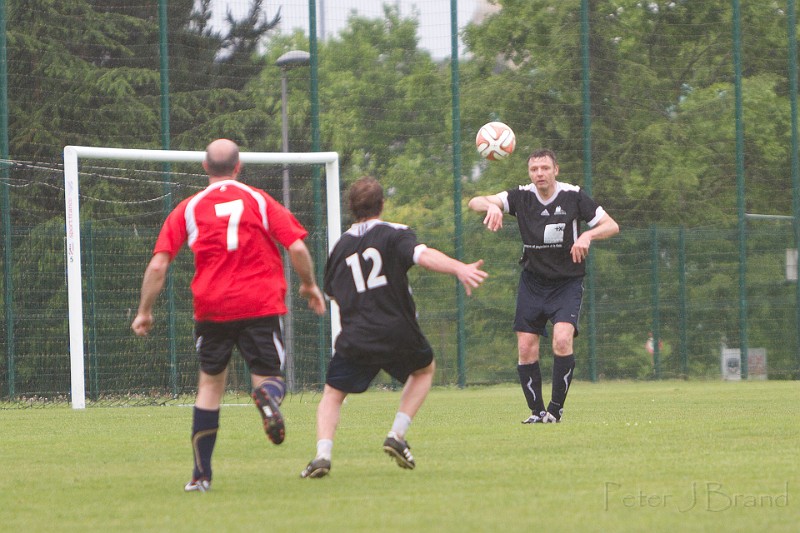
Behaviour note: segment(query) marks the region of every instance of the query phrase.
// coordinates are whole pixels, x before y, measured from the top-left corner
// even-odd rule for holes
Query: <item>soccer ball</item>
[[[504,159],[514,151],[516,142],[515,134],[511,128],[503,122],[490,122],[481,127],[476,137],[476,147],[481,156],[489,160],[494,161]]]

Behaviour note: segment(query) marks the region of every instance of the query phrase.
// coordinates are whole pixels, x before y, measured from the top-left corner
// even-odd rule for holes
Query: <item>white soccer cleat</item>
[[[185,492],[199,492],[204,493],[210,490],[211,486],[211,482],[206,479],[193,479],[186,484],[184,488]]]
[[[543,423],[545,415],[547,414],[546,411],[541,411],[538,415],[536,414],[531,414],[531,416],[527,419],[522,421],[522,424],[526,424]]]
[[[560,423],[560,419],[555,417],[554,415],[548,412],[546,412],[544,416],[542,418],[542,423]]]

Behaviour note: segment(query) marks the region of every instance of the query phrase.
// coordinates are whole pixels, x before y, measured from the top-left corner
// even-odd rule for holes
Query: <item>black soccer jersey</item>
[[[366,222],[354,225],[344,233],[331,252],[326,265],[324,279],[324,291],[339,304],[342,330],[335,342],[335,351],[344,357],[379,362],[394,358],[406,352],[430,349],[416,318],[416,307],[411,295],[407,273],[426,246],[418,243],[414,232],[406,226],[373,219]]]
[[[580,234],[580,221],[584,221],[592,228],[606,212],[596,202],[577,186],[556,181],[556,192],[549,200],[542,202],[534,183],[505,191],[498,194],[504,205],[504,212],[516,216],[523,244],[523,253],[520,263],[525,269],[544,279],[554,280],[585,276],[585,262],[574,263],[570,254],[572,246]]]

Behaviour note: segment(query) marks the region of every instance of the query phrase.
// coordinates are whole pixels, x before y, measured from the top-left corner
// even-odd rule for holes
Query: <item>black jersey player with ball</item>
[[[531,152],[527,161],[530,183],[492,195],[473,197],[468,204],[472,210],[485,213],[484,223],[489,230],[495,232],[502,228],[504,212],[516,217],[523,243],[521,263],[522,267],[518,289],[514,327],[518,343],[518,375],[531,414],[523,423],[560,423],[566,397],[572,380],[575,364],[573,340],[578,334],[578,323],[582,300],[585,263],[592,241],[611,237],[619,232],[619,227],[609,214],[579,187],[557,181],[559,169],[555,153],[547,148]],[[542,395],[542,378],[539,364],[540,338],[548,336],[547,321],[552,323],[552,348],[554,356],[551,400],[546,408]],[[581,232],[581,223],[588,225],[589,229]]]

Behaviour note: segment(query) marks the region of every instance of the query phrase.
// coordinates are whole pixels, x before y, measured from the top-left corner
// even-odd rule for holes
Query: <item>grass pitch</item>
[[[310,393],[288,397],[282,409],[287,420],[287,441],[279,447],[267,442],[253,406],[224,405],[215,453],[213,490],[206,494],[182,492],[191,472],[190,407],[90,408],[81,412],[62,407],[0,411],[0,531],[135,531],[406,532],[633,531],[796,531],[800,516],[800,382],[604,382],[599,384],[574,382],[563,421],[557,425],[521,425],[527,414],[518,385],[433,390],[407,435],[418,466],[413,472],[400,469],[382,451],[382,442],[394,416],[400,392],[373,391],[347,399],[334,448],[332,474],[322,479],[299,479],[299,473],[315,453],[315,411],[320,396]]]

